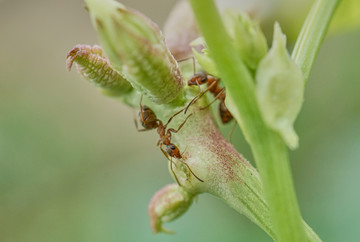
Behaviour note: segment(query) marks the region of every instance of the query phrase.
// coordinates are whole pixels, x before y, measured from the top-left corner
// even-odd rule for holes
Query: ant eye
[[[175,146],[173,144],[172,146],[171,144],[170,149],[175,150]]]

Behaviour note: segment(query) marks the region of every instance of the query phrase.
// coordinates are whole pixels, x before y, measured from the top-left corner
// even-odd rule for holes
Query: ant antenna
[[[142,106],[143,94],[141,94],[140,103],[140,109],[142,109]]]
[[[164,126],[166,129],[167,126],[171,121],[174,117],[181,113],[184,109],[184,108],[180,110],[171,116],[168,121]]]
[[[196,72],[196,68],[195,57],[194,56],[190,56],[185,58],[184,58],[177,61],[179,63],[187,60],[192,59],[193,63],[193,71],[194,75]]]
[[[178,178],[174,170],[173,169],[173,164],[177,165],[173,162],[172,157],[170,157],[170,165],[171,171],[173,174],[176,180],[176,181],[180,187],[181,186],[182,186],[178,179]]]
[[[187,145],[184,150],[181,154],[182,157],[188,147],[188,145]]]
[[[179,160],[180,162],[186,166],[194,177],[201,182],[204,182],[204,180],[203,180],[196,175],[191,169],[189,165],[184,161],[180,159]]]
[[[170,155],[170,159],[169,156],[166,152],[161,146],[160,149],[166,157],[170,162],[170,167],[171,171],[174,176],[175,179],[179,186],[182,186],[178,179],[178,178],[173,168],[173,164],[174,164],[176,168],[176,163],[174,163],[171,156]]]
[[[222,88],[221,90],[215,97],[207,106],[200,108],[200,110],[204,110],[211,106],[216,100],[220,98],[220,96],[224,93],[225,89],[226,88]]]
[[[232,143],[231,140],[231,138],[237,123],[237,121],[234,121],[234,124],[228,135],[228,137],[227,137],[229,142]]]
[[[184,112],[185,115],[191,105],[193,104],[199,99],[207,92],[211,89],[216,85],[218,81],[215,81],[217,82],[213,82],[210,86],[209,85],[207,89],[201,92],[191,100],[189,104],[187,105]],[[205,109],[209,106],[220,97],[220,96],[224,91],[224,87],[223,89],[215,98],[209,105],[204,108],[201,108],[201,110]]]
[[[137,130],[139,130],[137,120],[136,115],[133,109],[132,111],[133,119]]]

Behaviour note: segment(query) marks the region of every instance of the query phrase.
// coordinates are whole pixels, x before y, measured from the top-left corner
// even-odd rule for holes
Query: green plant
[[[277,241],[320,241],[320,239],[302,219],[295,194],[290,171],[287,147],[294,149],[298,146],[297,136],[292,126],[302,105],[304,88],[308,79],[311,68],[339,0],[319,0],[315,2],[304,24],[290,58],[285,46],[285,37],[281,32],[279,25],[275,26],[272,48],[268,52],[262,33],[257,24],[244,15],[228,13],[226,28],[212,0],[190,0],[195,16],[204,39],[205,51],[194,53],[202,67],[210,73],[221,77],[226,87],[226,104],[235,118],[251,148],[259,171],[250,165],[220,134],[209,110],[200,111],[198,107],[203,107],[207,102],[206,98],[202,98],[191,107],[192,116],[180,132],[173,136],[173,141],[181,150],[185,150],[184,160],[204,182],[197,180],[182,163],[176,160],[174,169],[179,179],[179,185],[166,186],[154,196],[149,208],[152,221],[152,227],[155,232],[169,232],[162,227],[162,223],[173,220],[185,212],[190,205],[194,196],[204,192],[210,193],[222,199],[239,212],[245,215]],[[68,68],[75,62],[83,76],[96,84],[108,95],[118,98],[135,109],[139,106],[140,96],[144,94],[144,103],[152,109],[160,120],[166,120],[174,113],[183,108],[197,93],[197,88],[185,86],[184,81],[192,75],[192,70],[187,63],[178,64],[167,48],[161,33],[153,22],[141,14],[114,1],[85,0],[94,24],[99,34],[99,39],[105,55],[100,47],[78,46],[68,53]],[[184,115],[178,115],[170,125],[176,127],[185,119]]]

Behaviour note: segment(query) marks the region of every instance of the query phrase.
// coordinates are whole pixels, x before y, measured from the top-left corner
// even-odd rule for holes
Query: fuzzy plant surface
[[[322,241],[303,220],[297,202],[289,164],[288,149],[296,149],[299,141],[293,125],[302,106],[305,86],[317,54],[339,0],[317,0],[310,11],[291,55],[286,48],[286,37],[282,32],[279,23],[274,23],[273,43],[269,48],[258,23],[244,13],[227,12],[221,17],[213,0],[200,0],[180,1],[165,29],[166,40],[156,24],[144,15],[113,0],[85,0],[90,16],[99,38],[100,46],[77,45],[67,53],[67,67],[69,71],[75,63],[79,73],[96,86],[105,94],[141,111],[138,120],[142,125],[141,130],[153,130],[159,133],[159,152],[164,152],[164,159],[169,159],[169,170],[176,183],[167,185],[155,194],[149,205],[150,224],[154,232],[173,233],[163,227],[163,223],[173,221],[187,211],[195,197],[202,193],[208,193],[220,198],[239,213],[244,215],[261,228],[275,241]],[[253,167],[222,135],[219,131],[210,108],[206,108],[209,102],[204,90],[215,93],[215,87],[219,88],[217,94],[220,103],[228,108],[240,127],[253,152],[257,168]],[[210,79],[219,78],[213,85],[206,89],[206,85],[188,85],[188,79],[194,79],[192,60],[179,61],[192,55],[196,56],[196,69]],[[180,24],[184,15],[190,8],[198,26]],[[220,78],[226,89],[217,86]],[[188,105],[197,96],[197,101]],[[182,38],[173,37],[180,33]]]

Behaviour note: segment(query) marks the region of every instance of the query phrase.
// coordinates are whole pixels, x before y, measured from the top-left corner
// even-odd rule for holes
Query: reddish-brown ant
[[[225,92],[225,88],[221,88],[219,85],[220,79],[208,74],[204,72],[199,72],[195,73],[196,66],[195,62],[195,58],[192,56],[179,60],[178,62],[185,61],[192,58],[193,64],[194,74],[188,81],[188,86],[197,85],[201,91],[200,86],[201,85],[206,83],[208,87],[205,91],[199,93],[187,106],[184,113],[186,114],[188,108],[200,98],[208,91],[212,93],[215,97],[213,101],[205,107],[200,109],[203,110],[207,108],[214,102],[218,99],[220,100],[219,107],[219,111],[221,120],[224,125],[229,122],[234,118],[230,112],[227,108],[225,104],[225,99],[226,95]]]
[[[206,83],[208,87],[207,88],[207,89],[199,93],[188,105],[185,110],[185,114],[186,113],[191,104],[195,103],[198,99],[202,97],[205,93],[209,91],[210,92],[215,96],[215,99],[207,106],[200,109],[205,109],[212,104],[215,100],[219,99],[220,100],[219,107],[219,111],[222,123],[226,124],[226,123],[230,122],[233,118],[232,114],[230,112],[227,108],[225,104],[225,88],[220,88],[219,83],[220,79],[210,75],[204,72],[199,72],[195,74],[187,81],[189,86],[193,85],[197,85],[199,86]]]
[[[165,156],[170,162],[170,167],[173,174],[178,184],[181,185],[173,169],[173,162],[172,157],[177,158],[180,162],[186,166],[194,177],[203,183],[204,181],[194,174],[190,167],[186,162],[182,160],[183,157],[178,148],[175,144],[171,143],[171,137],[172,133],[177,133],[183,126],[187,120],[192,114],[188,115],[181,125],[176,129],[171,128],[167,129],[168,125],[174,117],[181,113],[185,109],[182,109],[171,116],[166,124],[164,125],[161,120],[158,119],[153,111],[148,107],[142,104],[142,98],[141,96],[140,105],[139,117],[141,123],[144,128],[140,130],[137,125],[136,118],[135,120],[135,124],[138,131],[145,131],[157,128],[157,131],[160,137],[159,141],[157,143],[157,147],[158,145]],[[161,147],[164,145],[167,146],[165,150]]]

